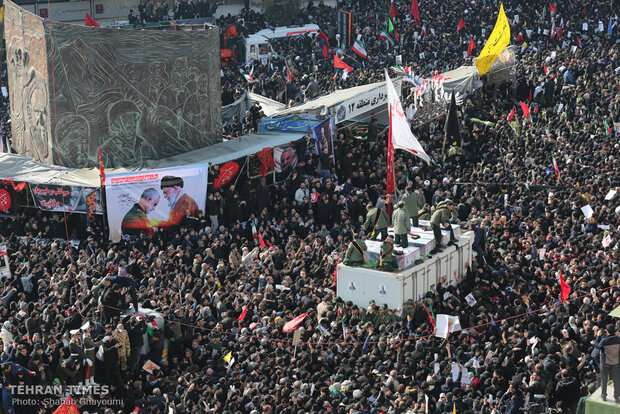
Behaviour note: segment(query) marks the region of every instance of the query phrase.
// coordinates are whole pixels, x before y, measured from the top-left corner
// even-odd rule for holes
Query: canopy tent
[[[237,100],[233,103],[222,107],[222,118],[225,120],[231,120],[235,114],[241,119],[245,116],[245,112],[251,108],[253,102],[259,102],[265,116],[270,116],[284,109],[286,106],[278,101],[272,100],[263,96],[249,92],[244,92],[244,94]]]
[[[458,68],[442,74],[444,78],[442,85],[444,92],[450,94],[459,92],[462,95],[466,95],[472,92],[476,89],[477,85],[476,85],[479,80],[479,75],[476,66],[462,66]]]
[[[374,83],[336,91],[288,109],[279,112],[273,115],[273,118],[277,118],[297,114],[311,114],[325,116],[333,116],[337,123],[349,120],[354,120],[367,121],[370,117],[371,112],[377,114],[382,113],[387,122],[387,95],[385,81],[377,83]],[[396,90],[400,93],[402,79],[394,79]]]
[[[106,173],[147,170],[202,163],[219,164],[259,152],[264,148],[276,147],[300,139],[303,134],[297,133],[275,133],[271,134],[251,134],[189,152],[158,160],[151,160],[135,167],[106,169]],[[0,179],[12,179],[17,182],[26,182],[42,184],[68,185],[90,187],[100,187],[99,168],[81,169],[70,169],[52,165],[41,164],[26,156],[16,154],[0,153]]]

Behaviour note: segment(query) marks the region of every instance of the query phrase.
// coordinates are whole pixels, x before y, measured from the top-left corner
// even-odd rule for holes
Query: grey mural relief
[[[40,47],[43,52],[42,65],[32,64],[34,50],[28,49],[23,27],[13,24],[14,41],[8,43],[10,87],[14,137],[17,151],[47,163],[58,163],[58,155],[62,165],[76,168],[98,166],[98,148],[101,147],[105,167],[116,167],[140,164],[143,160],[163,158],[221,142],[221,111],[218,36],[217,29],[212,28],[205,31],[164,31],[96,29],[52,21],[54,48],[50,43],[49,21],[39,20],[43,43]],[[20,20],[9,19],[9,15],[41,19],[14,5],[7,7],[7,23]],[[54,117],[50,108],[55,103],[58,141],[52,136]],[[53,98],[53,80],[55,84],[55,102]],[[52,58],[54,71],[52,80]]]

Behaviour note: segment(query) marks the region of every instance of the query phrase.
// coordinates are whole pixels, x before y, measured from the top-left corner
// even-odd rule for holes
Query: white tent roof
[[[273,115],[274,119],[289,115],[302,113],[304,114],[327,115],[334,115],[338,106],[349,102],[354,103],[354,100],[363,99],[367,96],[371,96],[375,93],[383,93],[385,97],[384,101],[377,102],[377,105],[386,104],[387,98],[385,81],[382,82],[369,84],[342,90],[338,90],[326,95],[321,96],[312,100],[288,109],[279,112]],[[337,122],[352,118],[347,111],[347,115],[345,119],[337,119]],[[362,111],[365,112],[373,108],[370,106]],[[397,84],[397,90],[400,90],[400,83]],[[394,81],[399,82],[396,78]]]
[[[464,95],[472,92],[475,88],[476,81],[479,80],[479,75],[476,66],[462,66],[458,68],[441,74],[445,77],[445,79],[442,84],[444,91],[450,94],[458,92]]]
[[[303,134],[297,133],[275,133],[271,134],[251,134],[209,146],[204,148],[162,159],[148,161],[138,166],[127,168],[105,169],[106,173],[154,169],[202,163],[219,164],[258,152],[267,147],[274,147],[283,145],[301,138]],[[72,169],[38,163],[29,157],[17,154],[0,153],[0,179],[7,178],[19,182],[96,187],[100,186],[99,172],[97,168]]]

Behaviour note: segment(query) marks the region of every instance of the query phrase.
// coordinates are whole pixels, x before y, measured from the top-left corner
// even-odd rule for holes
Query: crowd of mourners
[[[108,385],[80,404],[80,412],[201,413],[491,413],[584,412],[584,398],[601,386],[600,373],[617,378],[619,390],[607,387],[607,401],[620,397],[619,361],[612,346],[617,324],[608,314],[620,304],[619,206],[619,140],[620,44],[612,2],[585,0],[558,3],[552,17],[547,0],[504,1],[513,41],[520,36],[515,83],[500,88],[483,85],[459,107],[461,141],[442,158],[442,118],[413,129],[432,160],[429,166],[405,152],[396,151],[397,196],[386,197],[386,136],[375,126],[365,141],[345,127],[334,136],[335,164],[327,174],[318,174],[319,157],[305,139],[295,145],[300,161],[288,180],[275,184],[243,175],[224,189],[212,189],[219,168],[211,169],[206,212],[185,219],[176,230],[109,243],[102,220],[86,225],[80,217],[26,210],[0,220],[0,241],[7,245],[12,276],[1,281],[0,332],[1,399],[5,413],[52,412],[43,392],[32,405],[19,405],[12,385],[91,384]],[[284,57],[266,65],[255,63],[254,76],[262,80],[249,85],[235,66],[223,66],[223,94],[242,87],[269,97],[281,98],[281,87],[294,102],[357,85],[383,80],[383,69],[394,64],[396,54],[418,75],[428,78],[444,69],[472,63],[462,55],[472,37],[479,52],[493,27],[499,6],[494,2],[419,1],[427,38],[408,16],[409,2],[396,2],[401,12],[394,20],[402,42],[394,49],[379,38],[390,2],[373,0],[344,3],[364,38],[369,58],[363,59],[347,51],[346,61],[356,70],[346,79],[335,77],[332,57],[324,58],[315,41],[302,37],[274,43]],[[425,210],[448,198],[455,204],[453,220],[476,232],[477,259],[454,285],[440,283],[423,299],[396,310],[375,302],[361,308],[336,296],[334,269],[354,236],[363,232],[367,203],[391,210],[408,183],[425,198]],[[318,23],[336,45],[336,8],[310,4],[299,13],[299,23]],[[427,310],[458,316],[463,329],[443,339],[436,337]],[[260,13],[245,11],[219,20],[223,31],[229,24],[243,24],[251,34],[269,24]],[[306,312],[298,345],[293,345],[293,333],[282,333],[283,324]],[[145,313],[125,312],[136,305],[162,314],[164,322]],[[567,301],[560,301],[560,273],[572,291]],[[549,37],[553,19],[557,27],[563,19],[562,39]],[[531,107],[531,118],[522,119],[519,100]],[[252,234],[252,221],[267,244],[263,248]],[[297,76],[286,84],[285,58]],[[514,105],[518,108],[513,122],[506,120]],[[472,306],[464,298],[471,293],[476,301]],[[466,26],[455,34],[461,16]],[[583,207],[593,210],[586,218]]]

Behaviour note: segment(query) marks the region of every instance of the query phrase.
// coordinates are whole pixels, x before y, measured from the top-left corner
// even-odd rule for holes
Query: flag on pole
[[[412,0],[411,11],[412,16],[414,17],[414,21],[416,25],[420,25],[421,24],[421,20],[419,14],[419,9],[418,0]]]
[[[502,4],[493,30],[487,41],[476,62],[476,66],[480,75],[483,75],[487,73],[493,63],[510,42],[510,26]]]
[[[468,56],[471,56],[474,49],[476,48],[475,43],[472,36],[471,38],[470,36],[470,41],[469,43],[467,52]]]
[[[460,132],[460,127],[457,112],[457,108],[455,96],[454,91],[451,96],[450,104],[444,126],[444,139],[442,153],[442,157],[445,152],[445,148],[448,137],[452,141],[459,142],[461,141]]]
[[[509,122],[513,121],[515,113],[515,107],[513,104],[513,107],[507,119],[508,123]]]
[[[554,12],[553,13],[557,12],[557,8],[550,2],[549,3],[549,8],[550,12]]]
[[[347,64],[340,58],[338,56],[334,55],[334,67],[337,69],[345,69],[349,72],[353,72],[353,68]]]
[[[249,305],[249,303],[248,303],[240,315],[239,314],[238,320],[239,322],[243,322],[247,314],[248,309]]]
[[[102,157],[102,153],[101,148],[100,146],[98,151],[99,153],[99,171],[101,187],[104,187],[105,183],[105,174],[103,162]]]
[[[389,35],[387,31],[386,32],[385,30],[380,33],[380,39],[386,40],[388,43],[388,47],[390,46],[394,46],[395,44],[395,42],[393,38]]]
[[[431,314],[428,310],[425,304],[422,302],[423,307],[427,314],[429,320],[433,328],[435,328],[435,323],[434,319],[431,315]]]
[[[393,38],[395,42],[399,42],[399,36],[394,24],[391,18],[388,18],[388,32]]]
[[[570,286],[566,283],[564,279],[561,270],[560,273],[560,278],[561,298],[560,296],[561,302],[565,302],[569,297],[570,296],[571,290]]]
[[[612,37],[612,30],[613,28],[611,16],[609,17],[608,26],[608,33],[609,37]]]
[[[253,76],[246,73],[244,71],[242,68],[239,68],[240,73],[241,73],[248,83],[252,84],[258,82],[260,81],[256,79]]]
[[[258,236],[259,244],[261,248],[265,248],[266,246],[265,242],[264,241],[261,233],[259,232],[258,231]]]
[[[422,33],[424,36],[424,40],[428,39],[427,38],[427,30],[425,24],[422,28]]]
[[[609,136],[611,133],[611,129],[608,124],[607,119],[604,120],[604,121],[606,136]]]
[[[399,15],[399,12],[394,2],[391,2],[390,8],[389,11],[389,17],[392,18],[393,18]]]
[[[560,171],[554,155],[552,153],[552,159],[554,170],[559,181],[560,180],[561,182]]]
[[[255,242],[255,244],[258,240],[258,233],[256,223],[256,219],[253,219],[252,222],[251,231],[252,229],[252,235]]]
[[[411,131],[408,121],[405,116],[399,97],[389,76],[387,70],[385,70],[386,81],[390,123],[390,135],[394,149],[399,149],[407,151],[429,163],[430,159],[415,136]]]
[[[406,74],[406,70],[402,67],[397,65],[394,65],[390,68],[397,74],[402,75]]]
[[[79,412],[71,396],[72,395],[68,395],[64,401],[57,408],[54,412],[53,414],[79,414]]]
[[[318,37],[320,43],[323,42],[329,47],[329,41],[327,37],[324,32],[320,31],[317,36],[317,39]]]
[[[582,10],[582,14],[585,15],[586,15],[586,6],[584,5]]]
[[[548,73],[547,66],[546,68],[546,64],[547,63],[543,62],[543,69],[546,76]]]
[[[458,24],[456,31],[456,33],[457,33],[465,27],[465,23],[464,22],[463,17],[461,17]]]
[[[227,364],[230,363],[230,362],[232,358],[232,351],[228,351],[230,352],[224,356],[223,359]]]
[[[308,314],[310,312],[307,312],[303,314],[284,324],[283,329],[282,328],[283,333],[292,332],[290,331],[295,331],[298,327],[303,321]]]
[[[87,27],[100,27],[100,25],[95,19],[91,17],[89,13],[86,13],[84,26],[85,25]]]
[[[367,58],[368,54],[365,48],[365,45],[360,35],[353,45],[352,50],[358,55],[363,58]]]
[[[580,41],[579,36],[576,36],[578,47],[581,48],[582,46],[581,42]]]
[[[524,102],[520,101],[521,108],[523,112],[523,116],[524,118],[528,118],[530,114],[530,110],[529,108]]]
[[[289,83],[292,81],[293,77],[293,76],[289,67],[288,62],[286,64],[286,73],[287,75],[286,82]]]

